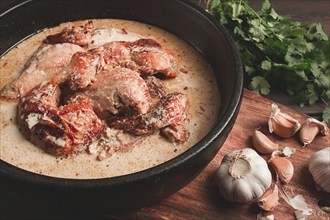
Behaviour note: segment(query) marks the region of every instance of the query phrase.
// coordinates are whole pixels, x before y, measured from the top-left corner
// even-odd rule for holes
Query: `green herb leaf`
[[[330,106],[327,106],[323,111],[322,117],[323,119],[324,124],[325,123],[329,123],[330,121]]]
[[[314,23],[310,25],[306,37],[311,40],[323,40],[327,41],[328,39],[328,38],[327,34],[325,34],[320,23]]]
[[[250,89],[257,92],[262,94],[265,95],[269,94],[270,90],[270,86],[266,79],[265,78],[260,76],[255,76],[257,77],[253,77],[251,82],[249,86]]]
[[[220,20],[232,34],[237,44],[245,70],[245,84],[250,89],[264,95],[268,94],[272,86],[281,88],[293,96],[300,106],[309,105],[322,100],[325,104],[330,102],[330,45],[328,37],[323,30],[321,24],[317,23],[307,25],[292,21],[289,17],[278,14],[272,6],[269,0],[264,0],[260,11],[256,11],[249,5],[247,0],[210,0],[208,11]],[[330,113],[324,114],[328,119]]]
[[[262,60],[261,67],[263,70],[270,70],[272,67],[272,65],[270,61],[268,60],[264,60],[263,62]]]

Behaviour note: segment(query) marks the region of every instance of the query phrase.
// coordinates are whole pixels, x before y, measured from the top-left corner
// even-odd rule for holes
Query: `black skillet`
[[[1,190],[13,198],[18,198],[25,204],[33,205],[35,213],[42,210],[58,210],[55,212],[94,213],[104,213],[121,210],[126,211],[142,207],[159,201],[174,193],[193,180],[214,157],[226,139],[231,130],[237,116],[242,98],[243,84],[242,66],[233,40],[223,26],[202,9],[186,0],[104,0],[82,1],[51,0],[47,1],[27,1],[1,12],[1,25],[0,54],[3,54],[19,42],[45,28],[55,26],[63,22],[85,19],[98,18],[118,18],[139,21],[160,27],[173,33],[187,41],[199,51],[211,65],[216,77],[221,98],[213,102],[222,102],[215,126],[205,137],[187,151],[172,160],[147,170],[128,175],[110,178],[86,180],[55,178],[37,174],[26,171],[0,160]],[[5,197],[0,196],[0,201],[6,204]]]

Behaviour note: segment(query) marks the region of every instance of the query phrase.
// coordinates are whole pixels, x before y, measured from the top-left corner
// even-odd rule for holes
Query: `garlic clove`
[[[281,112],[281,111],[276,104],[272,104],[272,112],[269,118],[268,123],[270,133],[274,132],[276,134],[281,137],[287,138],[292,136],[294,134],[300,129],[301,125],[298,121],[289,115]]]
[[[286,159],[285,157],[281,157],[275,156],[268,161],[269,163],[274,169],[279,178],[282,182],[286,184],[290,182],[292,178],[294,173],[294,169],[293,165],[290,160]]]
[[[274,151],[279,149],[279,145],[273,142],[265,135],[261,132],[257,130],[255,130],[252,137],[252,140],[254,148],[260,153],[263,154],[269,154],[273,152]]]
[[[328,130],[327,126],[323,123],[313,118],[308,118],[303,124],[300,130],[299,135],[301,142],[305,145],[303,145],[304,147],[309,144],[313,141],[317,134],[321,133],[322,135],[326,135],[328,134]]]
[[[324,191],[330,193],[330,147],[327,147],[323,149],[314,153],[311,157],[309,163],[309,170],[312,175],[318,189],[322,191]]]
[[[279,192],[278,188],[276,184],[272,184],[272,186],[266,190],[264,194],[257,200],[257,203],[259,207],[266,211],[272,211],[278,203],[279,197]]]

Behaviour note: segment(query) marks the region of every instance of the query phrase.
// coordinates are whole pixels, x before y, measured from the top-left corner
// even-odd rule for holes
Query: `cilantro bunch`
[[[323,120],[326,122],[330,120],[330,109],[329,105],[330,95],[330,48],[328,36],[323,32],[321,24],[317,23],[306,25],[292,21],[287,17],[278,15],[268,0],[264,0],[262,7],[260,11],[256,11],[250,7],[247,0],[210,0],[208,8],[209,12],[215,16],[231,33],[235,40],[244,66],[246,87],[263,95],[267,95],[270,91],[270,87],[276,87],[281,90],[285,90],[289,95],[293,96],[297,103],[302,107],[305,105],[311,105],[317,102],[323,102],[327,105],[323,112]]]

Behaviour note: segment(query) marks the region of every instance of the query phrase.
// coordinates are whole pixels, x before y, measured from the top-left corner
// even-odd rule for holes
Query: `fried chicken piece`
[[[26,96],[22,98],[18,108],[18,126],[26,138],[50,154],[57,156],[66,156],[79,153],[87,148],[100,134],[104,126],[101,120],[95,114],[88,98],[80,99],[78,103],[73,100],[66,105],[62,106],[58,106],[60,92],[57,80],[52,80],[49,82],[41,85],[33,90]]]
[[[150,108],[151,99],[147,85],[137,72],[126,68],[118,67],[117,68],[105,70],[96,75],[96,81],[91,85],[84,90],[75,94],[86,96],[90,98],[93,107],[95,111],[101,118],[104,112],[108,112],[115,114],[132,111],[131,109],[140,114],[144,114],[148,112]]]
[[[125,59],[120,49],[112,48],[116,51],[110,49],[106,50],[103,46],[98,48],[91,50],[85,52],[77,53],[73,56],[71,61],[69,65],[64,69],[62,76],[63,79],[67,79],[67,82],[71,90],[76,90],[83,89],[92,84],[96,79],[96,74],[107,68],[111,68],[116,66],[117,62],[116,58],[121,59]],[[111,45],[118,45],[119,48],[121,43]]]
[[[92,35],[91,33],[93,29],[93,23],[92,21],[88,21],[85,25],[81,26],[73,26],[70,28],[65,28],[62,32],[52,35],[47,36],[46,40],[45,38],[45,43],[49,44],[68,43],[75,44],[81,46],[85,46],[89,44]]]
[[[84,51],[81,47],[73,44],[63,43],[64,44],[46,45],[42,45],[33,56],[30,60],[21,74],[21,75],[12,82],[7,85],[1,90],[0,95],[2,97],[13,99],[18,98],[23,96],[33,89],[36,86],[43,82],[52,78],[62,70],[66,66],[70,63],[72,55],[80,51]]]
[[[139,136],[140,135],[146,135],[154,133],[156,130],[163,129],[169,127],[171,127],[165,131],[165,137],[168,137],[170,141],[174,141],[178,143],[184,143],[188,139],[189,135],[188,131],[186,130],[184,126],[188,121],[187,115],[188,103],[188,97],[184,94],[174,92],[176,93],[171,93],[163,97],[159,102],[156,107],[152,109],[149,113],[136,115],[129,117],[117,117],[109,119],[108,123],[111,128],[119,129],[131,134]],[[168,130],[171,128],[171,131]]]
[[[95,81],[95,77],[97,73],[105,69],[113,68],[119,66],[131,69],[138,72],[143,75],[152,75],[161,72],[166,76],[171,78],[176,77],[178,73],[175,70],[175,60],[172,54],[166,48],[162,48],[160,44],[151,39],[142,39],[132,42],[117,41],[105,44],[105,45],[85,52],[77,53],[72,57],[72,60],[68,66],[64,71],[64,77],[68,77],[68,81],[70,88],[74,90],[86,88],[89,85]]]
[[[186,128],[184,124],[180,124],[180,123],[178,124],[173,124],[161,129],[160,131],[163,136],[171,142],[175,142],[181,144],[185,143],[188,139],[190,135],[189,131]]]
[[[74,54],[71,61],[69,65],[63,69],[61,76],[63,81],[67,81],[68,85],[72,90],[76,90],[85,88],[94,82],[96,73],[103,69],[102,64],[102,58],[97,53],[89,52],[79,52]]]
[[[176,65],[176,62],[172,52],[168,49],[164,47],[156,41],[152,39],[140,39],[133,42],[128,43],[131,50],[131,60],[134,61],[137,66],[139,72],[145,75],[152,75],[158,73],[162,73],[169,78],[173,78],[177,77],[178,73],[175,69]]]

